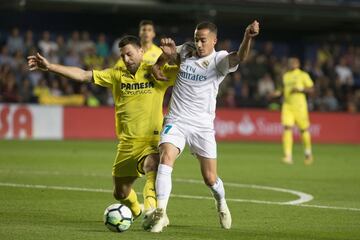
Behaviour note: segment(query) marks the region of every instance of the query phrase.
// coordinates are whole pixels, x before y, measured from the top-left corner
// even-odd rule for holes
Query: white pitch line
[[[299,198],[295,200],[286,202],[260,201],[262,200],[246,200],[248,201],[252,201],[258,203],[271,203],[282,205],[296,205],[308,202],[314,199],[312,195],[298,191],[294,190],[281,188],[265,186],[249,184],[229,183],[224,182],[225,187],[226,186],[242,188],[246,188],[257,189],[274,191],[288,193],[298,196]],[[178,178],[173,180],[179,182],[193,183],[200,184],[204,182],[199,180],[185,179],[181,179]],[[232,200],[236,201],[235,199]]]
[[[300,204],[302,205],[297,205],[295,206],[306,207],[314,208],[327,209],[342,210],[355,211],[360,211],[360,208],[343,207],[332,206],[324,205],[316,205],[304,204]]]
[[[0,186],[9,187],[26,188],[41,189],[60,190],[74,191],[89,192],[96,192],[109,193],[113,192],[111,190],[103,189],[84,188],[80,187],[75,187],[57,186],[39,185],[26,184],[8,183],[4,182],[0,182]]]
[[[26,188],[39,189],[62,190],[71,191],[92,192],[111,193],[111,190],[103,189],[97,189],[77,187],[56,186],[38,185],[24,184],[12,183],[0,182],[0,186],[7,187]],[[285,204],[281,202],[277,202],[263,201],[243,199],[227,199],[227,201],[239,202],[252,203],[266,204],[277,205],[294,206],[303,207],[317,208],[328,209],[339,210],[356,211],[360,211],[360,208],[351,208],[343,207],[329,206],[315,205],[303,204],[293,205]],[[210,200],[214,200],[212,197],[198,196],[191,195],[171,194],[172,197],[188,199]]]
[[[248,184],[231,183],[225,182],[225,186],[240,188],[247,188],[265,190],[281,192],[285,193],[289,193],[299,197],[298,199],[292,201],[284,202],[279,202],[259,200],[244,200],[232,199],[232,201],[248,202],[268,204],[289,205],[296,205],[304,203],[311,201],[314,197],[312,195],[298,191],[287,189],[274,187]],[[39,170],[35,171],[29,170],[28,171],[22,170],[1,170],[0,168],[0,172],[7,173],[27,174],[46,175],[55,175],[59,176],[64,175],[72,175],[90,177],[105,177],[109,178],[109,175],[89,173],[69,173],[57,171],[43,171]],[[173,181],[176,182],[188,183],[197,184],[203,184],[203,181],[190,179],[174,178]]]
[[[47,175],[66,176],[74,176],[93,177],[107,177],[107,178],[111,177],[111,173],[107,174],[86,173],[77,172],[77,173],[66,172],[56,171],[52,171],[32,170],[16,170],[4,169],[0,169],[0,173],[4,173],[9,174],[14,173],[18,174],[31,175]]]

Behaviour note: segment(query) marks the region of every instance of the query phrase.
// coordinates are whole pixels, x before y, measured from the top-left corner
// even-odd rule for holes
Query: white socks
[[[224,206],[226,206],[225,193],[224,185],[223,184],[222,180],[218,177],[214,185],[209,187],[217,203],[218,210],[222,210],[220,209]]]
[[[166,212],[168,201],[171,193],[172,187],[172,181],[171,177],[173,168],[167,165],[163,164],[159,164],[155,186],[156,186],[157,207],[162,209]],[[217,206],[219,211],[226,206],[225,193],[224,186],[222,180],[218,177],[214,185],[209,187],[217,203]]]
[[[168,202],[172,188],[172,181],[171,176],[173,168],[167,165],[163,164],[159,164],[155,186],[156,186],[157,202],[157,207],[163,209],[166,213],[166,210]]]

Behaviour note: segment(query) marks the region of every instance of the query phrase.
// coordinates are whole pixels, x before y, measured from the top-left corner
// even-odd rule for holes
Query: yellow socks
[[[127,198],[123,199],[120,199],[120,202],[126,206],[130,208],[134,217],[139,216],[137,215],[141,214],[141,208],[137,198],[137,196],[134,190],[132,189],[131,189],[130,193]]]
[[[311,155],[311,138],[310,134],[308,130],[304,130],[304,132],[303,130],[301,134],[302,136],[302,140],[304,145],[305,155]]]
[[[283,145],[284,157],[288,157],[291,158],[292,156],[293,139],[292,134],[292,129],[284,129],[283,134]]]
[[[144,202],[144,210],[152,209],[156,209],[157,205],[155,188],[156,172],[154,171],[146,173],[146,180],[145,185],[143,190]],[[127,198],[123,199],[120,199],[120,202],[128,207],[129,207],[132,212],[134,217],[138,216],[141,212],[141,208],[135,192],[132,188]]]
[[[156,173],[157,172],[154,171],[146,173],[146,180],[145,185],[143,190],[144,202],[144,209],[145,211],[149,209],[155,209],[157,206],[155,187]],[[120,199],[120,202],[130,208],[134,217],[138,216],[141,212],[141,208],[135,192],[132,188],[127,198],[123,199]]]
[[[157,202],[155,188],[156,173],[155,171],[151,171],[151,172],[146,173],[146,180],[145,185],[143,190],[144,204],[144,209],[145,211],[149,209],[155,209],[157,206]]]

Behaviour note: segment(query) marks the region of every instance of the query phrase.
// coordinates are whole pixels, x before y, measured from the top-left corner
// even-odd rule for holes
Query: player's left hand
[[[248,37],[252,38],[258,35],[260,30],[259,23],[256,19],[254,22],[249,25],[248,26],[245,31],[245,36]]]

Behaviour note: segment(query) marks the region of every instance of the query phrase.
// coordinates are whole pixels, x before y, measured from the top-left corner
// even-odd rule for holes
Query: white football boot
[[[166,213],[165,213],[164,209],[160,208],[156,208],[152,215],[152,217],[153,221],[151,225],[152,225],[150,232],[157,233],[159,233],[163,231],[163,228],[168,226],[169,224],[169,218],[168,218]]]
[[[154,221],[154,213],[156,209],[154,208],[150,208],[152,209],[149,209],[145,211],[144,212],[142,222],[142,226],[144,230],[148,231],[150,230],[152,225]]]
[[[284,164],[291,165],[293,164],[292,156],[284,156],[282,159],[282,161]]]
[[[232,224],[232,219],[230,211],[226,203],[226,202],[222,204],[216,203],[217,209],[219,215],[219,219],[221,227],[225,229],[230,229]]]

